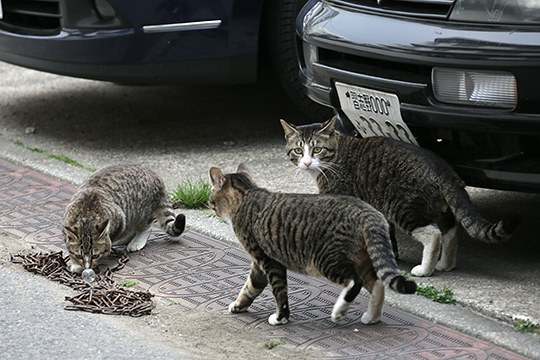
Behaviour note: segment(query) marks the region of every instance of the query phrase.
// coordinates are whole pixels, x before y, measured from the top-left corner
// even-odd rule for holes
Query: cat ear
[[[241,173],[249,176],[250,174],[249,168],[248,168],[246,164],[242,163],[238,165],[237,172],[237,173]]]
[[[317,132],[323,134],[331,135],[335,132],[335,128],[337,119],[337,116],[333,116],[333,117],[322,124],[322,128]]]
[[[216,167],[212,167],[209,171],[209,176],[212,184],[214,188],[218,190],[222,187],[224,182],[225,182],[225,177],[223,173],[220,169]]]
[[[96,229],[100,235],[101,237],[104,233],[108,233],[109,227],[109,219],[107,219],[101,223],[96,225]]]
[[[70,227],[66,226],[64,227],[66,238],[66,243],[69,250],[69,247],[77,243],[78,235],[77,236],[78,230],[76,227]]]
[[[108,248],[112,247],[112,242],[109,235],[109,220],[105,220],[104,222],[95,227],[99,230],[102,226],[102,232],[101,230],[100,234],[95,241],[95,244],[100,246],[104,246]]]
[[[78,232],[78,229],[76,227],[72,227],[66,226],[64,228],[66,236],[71,236],[76,237]]]
[[[298,132],[297,128],[293,125],[286,122],[285,120],[281,119],[280,118],[280,122],[282,126],[284,131],[285,137],[287,139],[294,136],[298,135]]]

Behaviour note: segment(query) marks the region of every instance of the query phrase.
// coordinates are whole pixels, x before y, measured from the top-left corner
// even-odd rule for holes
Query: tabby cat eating
[[[341,319],[362,288],[366,288],[371,295],[367,310],[361,318],[361,323],[368,324],[379,321],[382,311],[385,285],[398,292],[409,294],[416,292],[416,284],[401,275],[395,261],[390,242],[387,222],[382,214],[356,197],[319,194],[293,194],[273,193],[255,185],[245,165],[241,164],[235,174],[225,174],[218,168],[210,168],[209,175],[213,188],[209,203],[217,215],[230,221],[238,239],[252,258],[251,271],[236,300],[228,306],[231,313],[245,312],[269,282],[276,302],[276,310],[267,321],[272,325],[287,324],[290,314],[287,289],[287,269],[312,276],[323,276],[344,287],[335,304],[331,315],[333,322]]]
[[[127,245],[127,251],[137,251],[144,247],[150,234],[152,222],[157,218],[162,229],[171,236],[178,237],[185,229],[185,216],[181,214],[175,216],[162,180],[153,171],[138,165],[114,165],[103,168],[91,175],[76,191],[66,209],[64,216],[64,235],[71,262],[70,271],[80,273],[85,269],[93,269],[105,257],[111,252],[113,245]]]
[[[414,145],[383,137],[356,138],[343,136],[335,130],[336,121],[335,117],[322,124],[295,126],[281,119],[285,135],[287,153],[290,161],[300,169],[307,171],[315,178],[320,193],[351,195],[362,199],[383,213],[391,224],[399,227],[423,245],[422,263],[414,267],[411,272],[414,276],[430,276],[435,270],[448,271],[455,269],[457,252],[457,229],[460,224],[472,238],[489,243],[496,243],[509,239],[520,221],[516,216],[509,216],[496,223],[490,223],[479,214],[465,189],[465,185],[448,163],[430,151]]]

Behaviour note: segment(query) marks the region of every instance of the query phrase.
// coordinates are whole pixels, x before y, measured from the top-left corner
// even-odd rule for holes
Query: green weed
[[[72,166],[86,170],[92,172],[96,171],[96,169],[82,165],[82,164],[64,155],[57,154],[51,153],[45,150],[33,147],[28,146],[18,139],[14,141],[15,144],[33,152],[41,154],[45,156],[65,163]]]
[[[518,319],[514,322],[514,326],[517,331],[524,333],[540,333],[540,325],[534,323],[527,319]]]
[[[211,193],[211,185],[200,179],[199,180],[193,181],[188,180],[178,185],[171,195],[171,199],[175,207],[178,207],[192,209],[202,209],[207,208],[207,204]]]
[[[441,290],[436,289],[433,285],[424,283],[419,283],[417,290],[417,294],[425,297],[433,301],[446,304],[454,304],[456,301],[453,292],[448,288],[446,286]]]
[[[138,284],[138,281],[134,280],[123,280],[119,282],[119,285],[125,287],[130,287],[134,286]]]
[[[409,273],[408,272],[404,270],[400,270],[399,272],[401,276],[405,277],[409,277]]]
[[[279,339],[274,339],[270,340],[264,344],[264,347],[269,350],[270,350],[280,345],[283,345],[287,343],[287,340],[283,338],[277,338]]]
[[[226,223],[226,221],[221,218],[222,217],[217,216],[213,210],[207,209],[202,209],[201,212],[208,217],[216,220],[222,223]]]

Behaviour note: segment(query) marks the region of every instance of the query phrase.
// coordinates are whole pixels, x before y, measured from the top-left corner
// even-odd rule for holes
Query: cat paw
[[[229,306],[228,309],[230,313],[237,313],[246,312],[248,308],[247,306],[240,308],[239,309],[236,305],[236,302],[232,302]]]
[[[380,321],[380,317],[378,316],[376,317],[371,314],[367,313],[364,313],[361,318],[360,320],[361,322],[362,323],[367,325],[376,323]]]
[[[417,265],[411,270],[411,274],[414,276],[421,277],[427,277],[432,275],[433,271],[433,269],[431,270],[427,269],[421,265]]]
[[[146,244],[146,241],[132,241],[126,246],[127,251],[132,252],[138,251],[144,248]]]
[[[71,264],[70,266],[70,270],[73,274],[74,273],[80,274],[82,272],[83,268],[81,265],[77,264]]]
[[[285,324],[288,322],[288,319],[284,317],[280,320],[277,320],[277,316],[274,312],[274,314],[270,315],[268,319],[268,323],[273,326]]]
[[[450,264],[445,262],[439,261],[436,266],[436,270],[440,271],[444,271],[446,272],[451,271],[455,269],[456,265],[451,263]]]
[[[331,318],[334,323],[336,323],[342,319],[345,316],[347,309],[342,309],[344,310],[340,310],[336,311],[337,310],[332,311]]]

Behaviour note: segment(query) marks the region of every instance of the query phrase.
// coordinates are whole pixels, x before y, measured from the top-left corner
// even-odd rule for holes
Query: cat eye
[[[313,150],[313,154],[317,154],[321,153],[323,149],[320,147],[314,147]]]
[[[296,148],[292,150],[294,151],[293,152],[298,155],[301,155],[303,153],[303,149],[301,148]]]

